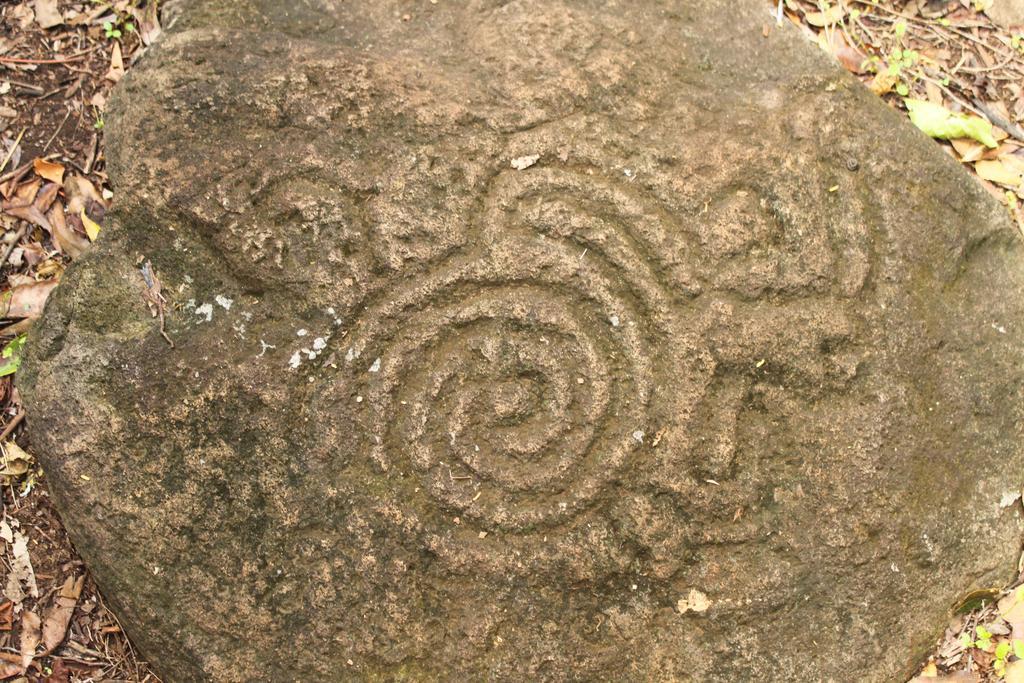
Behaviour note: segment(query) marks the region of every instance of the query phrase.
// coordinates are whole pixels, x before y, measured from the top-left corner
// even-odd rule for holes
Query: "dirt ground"
[[[38,681],[158,680],[138,658],[83,567],[50,502],[45,475],[37,466],[21,429],[32,416],[23,411],[15,385],[23,337],[69,263],[102,236],[103,215],[117,197],[104,172],[103,111],[110,90],[161,31],[156,0],[78,1],[56,0],[0,1],[0,223],[5,234],[0,247],[0,319],[0,433],[3,512],[0,521],[0,679]],[[1024,231],[1024,19],[995,12],[992,0],[912,0],[858,1],[766,0],[765,33],[789,21],[896,109],[931,107],[913,119],[1000,200]],[[1024,578],[1012,584],[965,596],[933,654],[922,666],[919,680],[995,681],[1024,681]],[[1021,506],[1020,496],[1002,501],[1008,506]]]

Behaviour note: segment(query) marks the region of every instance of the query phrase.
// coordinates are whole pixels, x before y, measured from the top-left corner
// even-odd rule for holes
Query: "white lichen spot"
[[[515,169],[521,171],[526,169],[536,164],[540,160],[540,155],[525,155],[527,156],[518,157],[511,160],[511,166]]]
[[[643,443],[643,441],[645,434],[642,430],[637,430],[632,433],[633,439],[639,443]]]
[[[226,310],[230,310],[233,304],[233,300],[222,295],[216,295],[215,298],[216,303]]]
[[[304,328],[300,328],[296,333],[298,337],[304,337],[308,335],[310,333]]]
[[[262,339],[260,339],[261,349],[261,353],[256,357],[261,357],[265,355],[266,351],[269,349],[276,349],[276,346],[268,344]]]
[[[327,347],[327,342],[325,338],[321,337],[316,337],[313,342],[313,350],[319,352],[323,350]]]
[[[376,373],[380,371],[381,367],[381,358],[377,357],[367,371],[371,373]]]
[[[1017,500],[1021,499],[1021,491],[1008,491],[1003,493],[999,503],[999,508],[1006,508],[1012,506]]]
[[[360,395],[355,397],[355,399],[357,403],[361,403],[363,401],[363,397]]]
[[[684,614],[688,612],[702,613],[707,611],[711,607],[711,602],[706,594],[696,589],[691,589],[686,596],[679,599],[676,606],[680,614]]]
[[[212,321],[213,311],[213,305],[209,303],[205,303],[195,308],[195,314],[201,318],[205,317],[205,321],[208,322]]]
[[[360,357],[361,352],[353,346],[349,348],[346,354],[345,358],[346,362],[350,362]]]
[[[314,351],[309,349],[303,348],[300,352],[306,354],[308,359],[312,360],[316,358],[318,354]]]
[[[334,317],[336,316],[336,310],[332,307],[327,307],[326,312],[329,316]]]
[[[301,356],[299,352],[295,352],[291,357],[289,361],[289,365],[292,369],[296,369],[300,366],[302,361]]]
[[[613,314],[608,317],[610,322],[613,327],[618,327],[620,324],[620,317],[615,314]]]

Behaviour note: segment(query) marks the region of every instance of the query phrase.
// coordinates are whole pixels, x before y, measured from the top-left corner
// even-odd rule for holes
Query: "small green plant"
[[[109,39],[119,39],[123,36],[121,28],[123,28],[125,33],[132,33],[135,29],[134,23],[128,21],[124,21],[120,18],[115,21],[105,21],[102,25],[105,35]]]
[[[975,629],[975,638],[971,637],[970,633],[966,631],[961,634],[960,643],[966,649],[975,648],[989,653],[993,649],[992,638],[992,633],[982,625],[978,625]]]
[[[105,122],[102,115],[97,113],[95,121],[93,125],[94,129],[98,131],[102,131],[105,125]]]
[[[899,95],[905,97],[909,95],[910,91],[909,85],[903,81],[905,69],[909,70],[917,64],[919,60],[919,53],[914,50],[896,48],[891,54],[888,66],[888,74],[894,78],[899,79],[895,89]]]

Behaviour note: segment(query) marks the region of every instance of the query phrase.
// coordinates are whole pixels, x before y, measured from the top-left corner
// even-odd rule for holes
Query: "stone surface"
[[[71,269],[32,338],[23,390],[31,412],[31,436],[73,538],[132,637],[168,680],[837,680],[896,680],[931,646],[959,594],[1012,577],[1022,528],[1018,513],[997,503],[1021,483],[1024,252],[1003,211],[951,159],[790,29],[769,27],[762,1],[470,2],[197,1],[186,5],[176,24],[121,84],[109,115],[109,164],[119,203],[99,247]],[[169,348],[142,300],[141,261],[151,259],[169,300]]]

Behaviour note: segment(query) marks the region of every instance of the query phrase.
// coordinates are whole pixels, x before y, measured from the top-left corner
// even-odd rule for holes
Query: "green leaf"
[[[27,338],[27,334],[21,334],[5,346],[0,354],[0,377],[14,374],[20,368],[24,346]]]
[[[972,138],[992,149],[999,145],[994,137],[991,123],[979,117],[957,114],[940,105],[927,101],[908,98],[904,100],[909,112],[911,121],[929,137],[944,139],[963,138]]]
[[[906,33],[907,27],[907,23],[904,21],[898,21],[894,26],[894,32],[897,38],[902,37]]]
[[[1011,650],[1011,646],[1009,642],[1003,641],[996,646],[995,652],[995,656],[1000,660],[1005,660],[1008,656]]]
[[[1015,638],[1012,642],[1013,655],[1019,659],[1024,659],[1024,641]]]
[[[134,31],[135,30],[135,26],[134,24],[130,22],[126,22],[124,25],[125,30],[130,33]]]
[[[976,634],[979,639],[986,640],[991,638],[992,634],[982,625],[978,625],[976,628]]]
[[[895,88],[897,93],[901,96],[905,97],[910,94],[909,87],[903,83],[899,83]]]
[[[960,643],[963,648],[966,649],[973,647],[973,641],[969,633],[965,632],[960,635]]]

